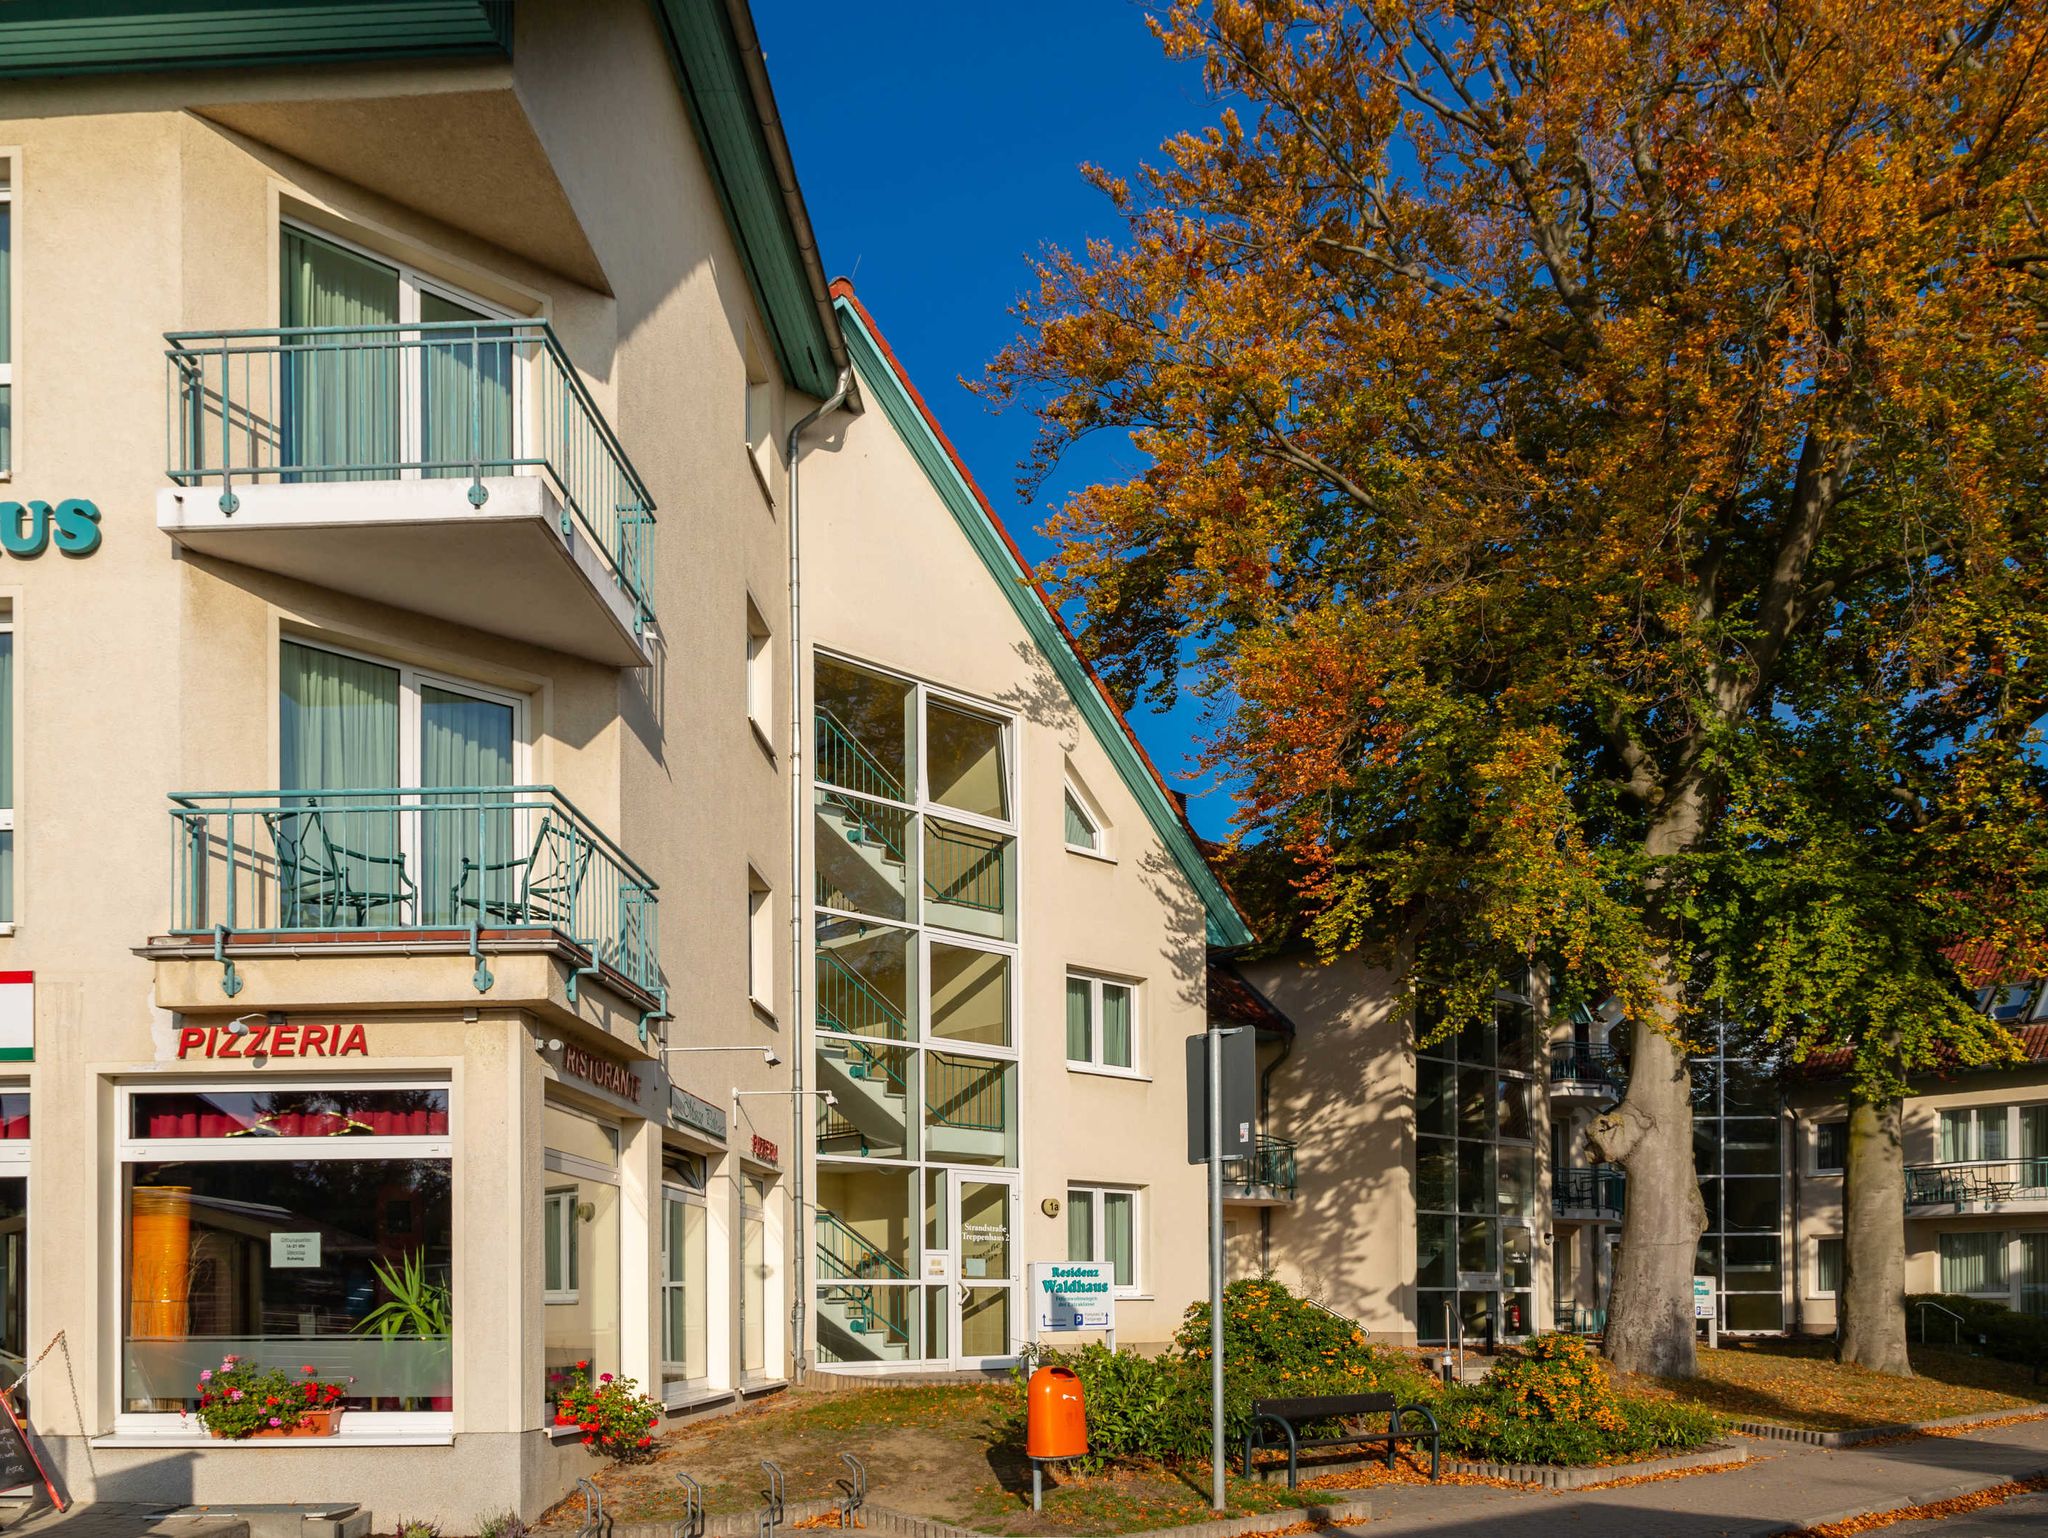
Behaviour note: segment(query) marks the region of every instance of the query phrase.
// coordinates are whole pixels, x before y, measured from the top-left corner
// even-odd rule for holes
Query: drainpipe
[[[802,1383],[807,1369],[806,1335],[808,1294],[807,1261],[814,1243],[810,1226],[804,1222],[807,1160],[805,1136],[806,1120],[801,1113],[807,1045],[804,1027],[805,915],[802,851],[805,773],[801,625],[802,620],[798,480],[800,439],[812,425],[844,404],[852,387],[852,367],[844,365],[839,372],[832,395],[791,427],[786,441],[789,616],[787,634],[790,717],[788,755],[790,794],[790,928],[791,972],[793,1200],[791,1341],[795,1379]]]

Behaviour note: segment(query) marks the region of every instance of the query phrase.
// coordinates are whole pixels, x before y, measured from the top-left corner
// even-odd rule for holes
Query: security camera
[[[769,1045],[763,1048],[764,1061],[765,1065],[772,1067],[779,1065],[781,1058],[773,1046]]]
[[[828,1107],[837,1105],[837,1097],[833,1092],[827,1091],[822,1094],[823,1103]]]

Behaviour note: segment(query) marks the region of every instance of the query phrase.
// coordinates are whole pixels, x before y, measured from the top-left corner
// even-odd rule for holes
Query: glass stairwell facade
[[[851,1366],[983,1362],[1012,1356],[1023,1334],[1015,1210],[1018,1082],[1015,819],[1011,720],[910,679],[821,655],[814,666],[814,1064],[817,1106],[816,1312],[819,1362]]]

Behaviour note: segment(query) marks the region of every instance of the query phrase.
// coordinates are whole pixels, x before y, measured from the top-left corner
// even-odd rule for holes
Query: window
[[[1845,1121],[1833,1121],[1817,1124],[1815,1128],[1815,1171],[1821,1173],[1843,1171],[1846,1162],[1847,1130]]]
[[[1120,1294],[1136,1293],[1140,1286],[1138,1247],[1138,1192],[1129,1189],[1083,1186],[1068,1186],[1068,1260],[1076,1262],[1107,1262],[1113,1266],[1114,1286]]]
[[[1995,1106],[1942,1110],[1939,1123],[1939,1161],[1945,1163],[2001,1160],[2007,1157],[2009,1107]]]
[[[14,685],[15,675],[14,630],[12,608],[0,602],[0,932],[11,932],[16,916],[15,869],[14,851],[17,821],[14,787],[15,734],[14,729]],[[4,315],[4,299],[0,299],[0,315]],[[0,204],[0,213],[4,213],[5,204]]]
[[[670,1149],[664,1157],[661,1294],[662,1318],[662,1397],[672,1403],[708,1380],[707,1329],[707,1165],[703,1155]]]
[[[1817,1297],[1830,1297],[1838,1295],[1841,1289],[1844,1263],[1844,1241],[1840,1236],[1818,1238],[1814,1279],[1811,1295]]]
[[[1136,985],[1085,974],[1069,973],[1067,980],[1067,1058],[1070,1067],[1085,1067],[1109,1071],[1134,1072],[1137,1067],[1135,1005]]]
[[[1091,800],[1070,780],[1064,788],[1063,812],[1065,845],[1071,852],[1103,856],[1106,852],[1103,823]]]
[[[544,1181],[541,1215],[543,1246],[543,1351],[546,1399],[550,1402],[579,1362],[586,1362],[593,1381],[599,1373],[621,1370],[620,1130],[615,1126],[550,1101],[543,1107]]]
[[[2015,1023],[2041,1018],[2048,1012],[2048,992],[2039,980],[1992,987],[1980,990],[1978,996],[1980,1007],[1996,1019],[2004,1022]]]
[[[1945,1233],[1938,1236],[1941,1292],[1951,1294],[2006,1294],[2008,1290],[2007,1267],[2007,1235],[2001,1232]]]
[[[773,499],[773,470],[776,463],[774,377],[752,332],[746,338],[745,355],[744,433],[749,456],[764,491]]]
[[[755,1379],[765,1375],[767,1330],[771,1274],[767,1245],[767,1216],[773,1188],[772,1179],[745,1173],[741,1178],[741,1254],[742,1284],[740,1318],[742,1376]]]
[[[773,753],[773,705],[774,689],[772,639],[769,626],[750,597],[746,604],[747,637],[746,642],[746,705],[748,720],[765,748]]]
[[[773,1013],[774,932],[772,891],[764,880],[750,868],[748,872],[748,935],[747,958],[749,995],[751,1002],[769,1013]]]
[[[1692,1063],[1696,1171],[1709,1223],[1696,1251],[1695,1274],[1716,1277],[1723,1331],[1776,1333],[1784,1328],[1783,1275],[1795,1257],[1784,1255],[1781,1236],[1785,1173],[1779,1086],[1765,1068],[1744,1059],[1730,1031],[1718,1024],[1708,1047]]]
[[[12,466],[13,380],[12,346],[13,336],[12,308],[13,296],[13,183],[11,162],[0,157],[0,477],[7,475]]]
[[[450,1093],[446,1083],[312,1083],[281,1079],[251,1091],[242,1083],[125,1090],[119,1146],[125,1177],[124,1254],[117,1268],[125,1284],[119,1408],[126,1415],[192,1410],[200,1374],[232,1351],[262,1364],[311,1364],[322,1379],[352,1379],[346,1406],[360,1411],[444,1413],[452,1409],[453,1264]]]

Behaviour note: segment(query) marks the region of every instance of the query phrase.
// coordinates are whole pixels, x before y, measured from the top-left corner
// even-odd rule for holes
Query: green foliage
[[[528,1529],[521,1516],[512,1510],[479,1513],[474,1520],[477,1538],[527,1538]]]
[[[431,1280],[426,1276],[423,1251],[415,1251],[405,1256],[397,1266],[374,1260],[371,1269],[389,1297],[354,1326],[359,1333],[374,1331],[388,1340],[404,1336],[445,1339],[450,1333],[452,1317],[452,1292],[447,1282]]]
[[[580,1427],[582,1444],[618,1462],[643,1461],[652,1456],[653,1434],[659,1424],[661,1407],[657,1401],[638,1392],[637,1380],[602,1372],[592,1381],[588,1361],[581,1361],[561,1376],[555,1390],[555,1424]]]
[[[196,1388],[199,1405],[193,1415],[210,1434],[225,1439],[244,1439],[266,1430],[289,1430],[301,1423],[307,1411],[339,1406],[353,1378],[337,1382],[321,1382],[309,1364],[292,1374],[281,1368],[262,1369],[235,1354],[227,1354],[217,1369],[202,1370]]]
[[[2048,1368],[2048,1319],[2021,1313],[1993,1301],[1961,1295],[1919,1294],[1906,1299],[1908,1327],[1913,1337],[1919,1339],[1922,1313],[1915,1305],[1924,1301],[1947,1309],[1963,1317],[1960,1344],[1966,1348],[1975,1345],[1994,1358],[2037,1369]],[[1940,1345],[1950,1339],[1955,1322],[1930,1309],[1925,1314],[1928,1343]]]
[[[440,1528],[436,1523],[423,1519],[399,1519],[395,1526],[396,1538],[440,1538]]]
[[[1557,1334],[1537,1337],[1519,1354],[1501,1361],[1480,1384],[1446,1390],[1439,1411],[1445,1449],[1480,1461],[1580,1465],[1615,1461],[1661,1449],[1694,1448],[1712,1439],[1720,1428],[1716,1418],[1702,1407],[1617,1393],[1602,1361],[1581,1338]]]

